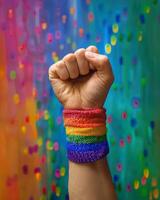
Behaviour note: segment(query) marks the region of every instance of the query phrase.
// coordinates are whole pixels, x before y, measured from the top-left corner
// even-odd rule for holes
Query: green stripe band
[[[67,135],[67,138],[66,138],[68,142],[77,143],[84,143],[82,144],[88,143],[86,144],[91,143],[98,143],[106,140],[106,135],[100,136],[86,136],[72,135]]]

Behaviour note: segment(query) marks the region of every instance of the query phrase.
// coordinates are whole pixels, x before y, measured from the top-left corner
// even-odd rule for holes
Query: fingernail
[[[87,51],[86,50],[85,54],[87,57],[92,58],[96,57],[96,53],[91,52]]]

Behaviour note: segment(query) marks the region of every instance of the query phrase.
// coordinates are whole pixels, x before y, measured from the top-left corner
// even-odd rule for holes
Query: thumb
[[[97,71],[98,74],[100,78],[104,81],[108,83],[108,81],[111,81],[111,83],[113,82],[114,78],[111,65],[108,58],[107,57],[107,56],[100,54],[95,53],[87,51],[85,52],[85,56],[89,63],[93,65]]]

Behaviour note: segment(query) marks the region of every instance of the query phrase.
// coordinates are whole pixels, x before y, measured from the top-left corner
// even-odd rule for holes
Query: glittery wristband
[[[104,109],[65,109],[63,112],[64,124],[66,129],[67,143],[67,151],[68,159],[74,162],[79,163],[84,163],[93,162],[100,159],[104,157],[108,154],[109,150],[108,141],[107,143],[106,136],[106,110]]]

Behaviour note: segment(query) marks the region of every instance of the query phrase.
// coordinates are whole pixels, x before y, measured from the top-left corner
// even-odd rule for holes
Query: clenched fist
[[[95,46],[91,46],[86,49],[79,49],[73,53],[67,54],[63,59],[52,65],[49,69],[49,79],[56,95],[59,101],[63,104],[64,108],[78,109],[89,108],[102,108],[106,98],[111,85],[113,82],[114,78],[109,60],[105,55],[100,55],[96,47]]]

